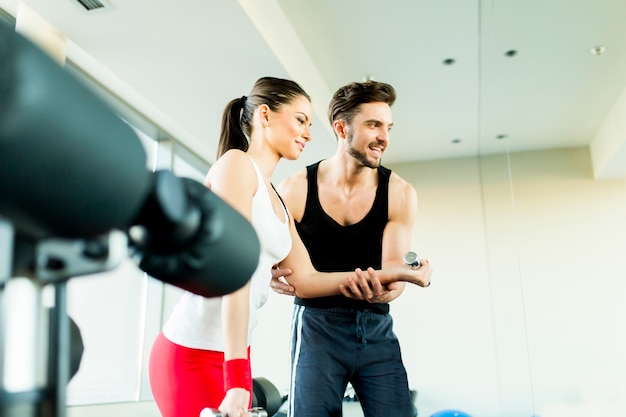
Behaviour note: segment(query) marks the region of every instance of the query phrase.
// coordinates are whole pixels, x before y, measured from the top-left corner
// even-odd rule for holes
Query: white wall
[[[416,187],[420,199],[413,248],[434,266],[433,284],[428,288],[408,287],[402,297],[391,304],[397,333],[400,338],[411,387],[419,391],[417,406],[422,417],[444,409],[458,409],[477,417],[564,417],[593,416],[624,417],[626,413],[626,308],[621,300],[626,291],[626,261],[623,253],[626,246],[626,183],[622,180],[593,181],[588,149],[582,148],[513,154],[510,159],[503,155],[434,161],[390,166]],[[253,374],[270,379],[282,391],[287,390],[289,362],[289,327],[293,300],[271,293],[268,303],[262,310],[253,348]],[[159,416],[152,402],[69,407],[69,417],[96,416],[114,413],[121,416]],[[165,314],[178,297],[177,290],[169,286],[164,293]]]

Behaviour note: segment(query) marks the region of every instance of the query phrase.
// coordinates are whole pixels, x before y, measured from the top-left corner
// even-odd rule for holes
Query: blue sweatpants
[[[291,367],[288,417],[338,417],[342,415],[342,402],[348,382],[352,384],[364,412],[364,417],[413,417],[414,410],[409,391],[406,371],[403,364],[398,340],[393,331],[393,323],[391,315],[340,308],[320,309],[295,305],[292,326]]]

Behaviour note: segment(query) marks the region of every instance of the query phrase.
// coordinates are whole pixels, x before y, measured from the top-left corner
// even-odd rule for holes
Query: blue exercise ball
[[[443,410],[435,413],[430,416],[431,417],[471,417],[470,415],[462,411],[456,410]]]

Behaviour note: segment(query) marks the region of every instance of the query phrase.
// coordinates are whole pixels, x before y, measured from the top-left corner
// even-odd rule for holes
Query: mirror
[[[623,165],[619,149],[625,133],[623,122],[626,111],[626,61],[624,35],[612,23],[616,15],[623,15],[626,5],[619,2],[553,2],[536,7],[527,3],[513,3],[483,2],[481,81],[480,171],[489,269],[488,275],[492,306],[498,397],[502,415],[576,416],[581,415],[623,415],[626,411],[626,361],[621,353],[626,347],[626,331],[621,325],[626,315],[620,296],[626,289],[623,278],[626,271],[622,253],[626,245],[624,214],[626,207],[625,172],[611,166]],[[540,140],[546,141],[546,149],[529,149],[526,144]],[[548,143],[569,140],[569,146],[549,148]],[[527,35],[531,40],[542,39],[541,45],[526,40]]]

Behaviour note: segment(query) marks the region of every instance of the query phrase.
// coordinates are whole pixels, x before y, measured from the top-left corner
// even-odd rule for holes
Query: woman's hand
[[[340,290],[343,295],[349,298],[360,300],[365,300],[371,303],[383,302],[387,302],[387,295],[392,291],[397,289],[398,284],[394,282],[384,286],[380,281],[374,269],[370,267],[365,272],[357,268],[354,273],[348,276],[346,284],[340,285]]]
[[[379,278],[375,270],[371,267],[364,271],[357,268],[353,274],[348,275],[345,284],[340,285],[340,290],[343,295],[349,298],[360,300],[365,300],[372,303],[385,302],[389,302],[389,293],[399,288],[397,281],[401,281],[408,282],[423,287],[429,287],[432,274],[432,268],[428,260],[422,259],[421,265],[417,270],[404,265],[392,269],[393,272],[384,272],[385,278],[383,283]]]
[[[273,291],[279,294],[287,295],[291,296],[295,296],[295,287],[289,284],[285,278],[292,274],[292,270],[287,268],[282,268],[278,265],[274,265],[272,268],[272,279],[270,285]]]
[[[219,407],[219,411],[228,417],[249,417],[250,415],[249,411],[250,397],[250,392],[243,388],[232,388],[227,391],[224,399]]]

